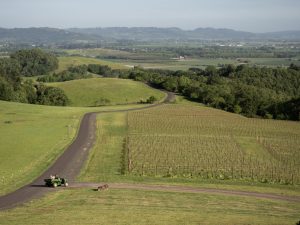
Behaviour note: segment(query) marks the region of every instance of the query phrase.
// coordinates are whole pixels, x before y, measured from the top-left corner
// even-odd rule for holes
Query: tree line
[[[258,117],[278,119],[299,120],[300,104],[300,68],[292,64],[289,68],[266,68],[250,67],[246,65],[238,65],[240,66],[228,65],[218,68],[209,65],[206,69],[191,68],[187,71],[151,70],[147,70],[137,67],[130,71],[119,76],[122,78],[127,78],[148,83],[159,88],[178,93],[192,100],[200,102],[213,107],[231,112],[242,114],[249,117]]]
[[[63,90],[59,89],[60,88],[46,86],[40,83],[36,83],[31,80],[22,79],[24,76],[28,77],[42,74],[46,74],[58,68],[58,61],[56,57],[51,54],[38,49],[33,49],[29,50],[20,50],[14,53],[8,58],[0,58],[0,100],[12,101],[32,104],[55,105],[65,106],[69,101]]]

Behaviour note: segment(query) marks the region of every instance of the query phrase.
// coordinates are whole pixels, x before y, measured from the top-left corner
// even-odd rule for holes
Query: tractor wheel
[[[67,187],[68,185],[68,183],[65,183],[64,186]]]
[[[57,183],[54,183],[53,186],[55,189],[57,187]]]

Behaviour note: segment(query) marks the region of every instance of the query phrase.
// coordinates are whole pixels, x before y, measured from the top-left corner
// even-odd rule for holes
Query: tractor
[[[46,186],[51,187],[57,188],[56,187],[58,186],[62,186],[66,187],[68,186],[67,179],[65,178],[61,178],[56,176],[48,179],[44,179],[45,183]]]

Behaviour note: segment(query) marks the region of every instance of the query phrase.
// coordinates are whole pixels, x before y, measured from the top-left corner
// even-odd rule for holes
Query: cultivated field
[[[64,90],[66,94],[71,101],[70,106],[94,106],[109,105],[124,104],[137,103],[142,100],[144,101],[150,97],[150,96],[154,96],[158,99],[162,99],[165,95],[164,93],[158,90],[149,87],[142,83],[124,79],[110,78],[94,78],[90,79],[86,79],[69,81],[66,82],[50,83],[47,85],[58,87]]]
[[[180,105],[165,105],[158,108],[128,113],[128,134],[124,151],[126,164],[126,169],[129,174],[168,177],[177,177],[225,179],[242,179],[262,182],[291,184],[300,183],[300,122],[266,120],[245,118],[241,116],[202,106]]]
[[[226,64],[233,64],[237,65],[241,63],[246,62],[251,66],[257,65],[258,66],[275,67],[282,66],[286,67],[293,63],[300,66],[299,60],[295,58],[294,60],[287,58],[237,58],[239,59],[231,58],[200,58],[194,57],[188,58],[184,60],[178,60],[172,59],[175,55],[149,53],[145,52],[141,53],[135,53],[123,51],[108,49],[94,48],[96,49],[87,49],[65,50],[65,52],[71,55],[80,55],[83,57],[60,57],[62,60],[62,62],[66,60],[68,61],[73,60],[75,65],[79,63],[75,61],[85,60],[87,65],[89,60],[94,61],[90,63],[104,64],[108,65],[114,68],[129,68],[135,66],[139,66],[150,69],[155,68],[175,70],[187,70],[192,67],[205,69],[208,65],[218,66],[216,67]],[[83,58],[86,57],[97,57],[108,58],[105,60],[99,60],[91,58]],[[63,66],[64,69],[67,66]],[[70,58],[69,60],[66,58]],[[60,63],[63,65],[64,63]]]

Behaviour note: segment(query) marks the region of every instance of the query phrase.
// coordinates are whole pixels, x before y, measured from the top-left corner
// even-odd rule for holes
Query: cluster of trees
[[[68,69],[58,73],[55,73],[39,77],[37,80],[39,82],[61,82],[79,79],[84,79],[91,78],[92,76],[92,75],[88,73],[88,67],[85,65],[81,65],[77,66],[72,66],[68,68]]]
[[[115,70],[111,69],[109,66],[105,65],[93,64],[89,64],[87,69],[88,71],[88,72],[100,75],[104,77],[120,77],[124,72],[125,71],[119,70]]]
[[[45,52],[40,49],[31,49],[29,50],[20,50],[12,54],[11,55],[10,57],[18,62],[21,67],[21,75],[26,76],[30,76],[43,75],[48,73],[58,68],[58,60],[53,54]]]
[[[93,73],[94,74],[101,75],[101,76],[106,77],[119,77],[123,72],[120,70],[113,70],[109,67],[106,65],[92,64],[88,64],[90,65],[84,65],[72,66],[68,68],[68,69],[58,73],[55,73],[39,77],[36,81],[43,82],[61,82],[79,79],[84,79],[91,78]]]
[[[41,50],[35,49],[31,50],[22,50],[15,53],[9,58],[0,58],[0,100],[12,101],[26,103],[34,104],[57,105],[67,105],[68,101],[69,101],[63,90],[55,87],[48,87],[39,83],[35,83],[31,80],[26,80],[22,79],[22,76],[33,76],[36,70],[38,74],[41,72],[46,73],[51,71],[50,68],[54,69],[58,66],[52,66],[52,60],[47,60],[53,57],[53,55],[43,52],[41,54]],[[40,62],[44,60],[44,64]]]
[[[141,68],[136,68],[127,73],[123,73],[120,77],[146,82],[156,87],[179,93],[192,100],[200,102],[210,106],[228,111],[242,114],[250,117],[254,117],[258,116],[266,118],[295,120],[299,120],[300,104],[300,72],[298,67],[291,65],[290,68],[263,68],[249,67],[245,65],[240,65],[236,67],[233,65],[227,65],[219,69],[213,66],[209,66],[204,70],[196,68],[192,68],[188,71],[149,70],[145,70]]]

